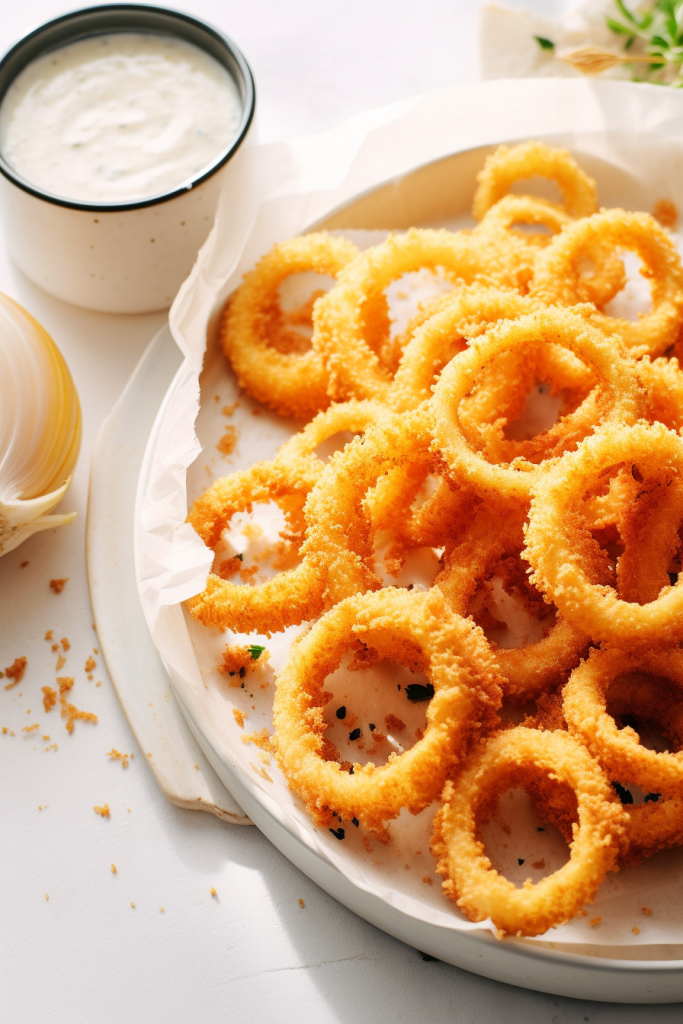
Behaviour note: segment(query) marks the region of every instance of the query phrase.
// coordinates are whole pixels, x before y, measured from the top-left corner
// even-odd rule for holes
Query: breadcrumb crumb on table
[[[160,913],[164,913],[164,908],[162,905],[159,910]]]
[[[653,912],[650,908],[645,907],[641,907],[641,911],[644,915],[649,916],[651,916]]]
[[[240,728],[244,728],[244,722],[247,715],[243,712],[238,709],[232,709],[232,714],[236,723],[237,723]]]
[[[74,722],[77,720],[88,721],[94,724],[98,723],[98,716],[94,713],[82,711],[73,704],[67,701],[65,694],[71,690],[75,681],[72,677],[58,677],[56,680],[59,686],[59,699],[61,707],[61,717],[67,719],[66,728],[69,733],[73,733],[74,727]]]
[[[29,733],[30,733],[39,728],[39,724],[38,723],[34,723],[34,724],[22,728],[22,732]]]
[[[134,910],[136,906],[134,901],[131,901],[130,905]]]
[[[304,898],[299,898],[297,902],[300,907],[303,908],[305,907],[305,903],[303,899]]]
[[[66,663],[66,659],[63,654],[59,654],[57,662],[55,667],[55,671],[60,671]]]
[[[640,934],[640,930],[637,925],[636,927],[635,924],[631,929],[633,934],[638,935]]]
[[[601,916],[597,916],[589,921],[589,926],[593,928],[594,927],[598,926],[601,922]]]
[[[50,897],[49,894],[45,894],[45,900],[48,901],[49,901]]]
[[[89,656],[85,664],[84,669],[86,673],[92,673],[97,664],[95,660],[92,656]]]
[[[70,642],[68,638],[67,637],[63,637],[60,642],[61,642],[62,648],[64,652],[68,651],[70,648]]]
[[[111,872],[112,874],[116,874],[117,873],[117,869],[115,865],[115,864],[112,863],[111,866]]]
[[[114,748],[105,755],[114,760],[121,760],[123,768],[127,768],[129,761],[129,756],[133,756],[125,753],[120,752]]]
[[[69,578],[62,578],[60,579],[51,579],[49,583],[50,588],[56,593],[54,594],[60,594],[64,588]]]
[[[11,689],[19,683],[23,677],[27,664],[27,660],[26,656],[21,656],[16,658],[11,666],[5,668],[5,675],[13,681],[5,685],[5,690]]]
[[[110,818],[110,809],[108,803],[103,804],[105,805],[99,806],[97,805],[93,806],[93,810],[103,818]]]
[[[217,891],[215,887],[211,887],[210,890],[210,895],[215,898],[216,896],[217,898]]]
[[[52,641],[53,637],[53,630],[47,630],[45,634],[44,639],[47,641]]]
[[[44,709],[47,714],[55,705],[57,700],[57,692],[52,688],[48,686],[45,686],[41,688],[44,695],[43,702]]]

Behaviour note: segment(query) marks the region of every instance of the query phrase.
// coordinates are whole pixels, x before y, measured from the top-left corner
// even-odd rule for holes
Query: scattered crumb
[[[59,649],[59,644],[57,643],[53,643],[51,649],[53,653],[57,652]]]
[[[225,646],[222,658],[222,663],[217,666],[218,671],[231,677],[231,686],[242,686],[241,682],[247,674],[251,674],[255,672],[262,673],[270,657],[270,653],[260,645]]]
[[[2,732],[3,734],[7,734],[8,732],[8,728],[6,727],[2,727]]]
[[[58,749],[58,745],[56,742],[49,745],[51,746],[46,747],[44,752],[46,752],[50,750],[53,750],[57,751]]]
[[[384,719],[385,725],[388,730],[392,730],[395,732],[402,732],[406,727],[405,723],[397,717],[392,714],[388,714]]]
[[[29,707],[26,712],[27,714],[31,714],[31,710]],[[20,694],[19,694],[20,696],[22,695]]]
[[[259,570],[257,565],[256,564],[247,567],[243,566],[239,569],[239,575],[243,583],[248,583],[254,579]]]
[[[235,401],[232,405],[228,406],[226,405],[222,407],[222,414],[227,417],[231,417],[239,406],[239,401]]]
[[[93,648],[93,652],[95,655],[99,655],[99,652],[97,648]]]
[[[63,637],[60,641],[64,652],[65,652],[70,649],[70,643],[68,639],[69,638]]]
[[[122,768],[127,768],[129,761],[129,755],[125,753],[120,752],[114,748],[105,755],[114,760],[122,760]]]
[[[39,728],[39,723],[35,723],[29,726],[23,727],[22,732],[29,733]]]
[[[24,568],[28,566],[29,565],[29,561],[25,561],[21,563],[20,564],[20,568]]]
[[[195,770],[199,771],[199,767],[196,763],[194,766]]]
[[[545,868],[545,861],[546,860],[542,859],[540,860],[532,863],[532,868],[538,870]]]
[[[49,901],[50,897],[49,894],[45,894],[45,900],[48,901]]]
[[[117,869],[115,865],[115,864],[112,863],[111,866],[111,872],[112,874],[116,874],[117,873]]]
[[[258,753],[258,757],[261,762],[266,765],[270,765],[270,757],[266,752],[259,750]]]
[[[48,686],[45,686],[41,688],[44,695],[43,702],[44,709],[47,714],[55,705],[57,700],[57,692],[52,688]]]
[[[263,535],[263,529],[258,524],[252,523],[247,523],[241,531],[242,535],[248,538],[257,539]]]
[[[73,734],[74,724],[75,720],[89,721],[96,725],[98,718],[94,713],[79,710],[75,705],[68,702],[64,694],[71,690],[75,681],[72,677],[58,677],[56,681],[59,685],[61,712],[61,717],[67,719],[66,730]]]
[[[631,928],[633,934],[638,935],[640,934],[640,930],[637,926],[633,926],[632,929]]]
[[[228,456],[234,452],[239,439],[239,432],[233,425],[227,425],[225,432],[216,445],[216,449],[223,455]]]
[[[147,753],[148,758],[152,758],[152,753],[150,752]]]
[[[217,891],[215,887],[211,887],[210,892],[210,893],[212,897],[217,897]]]
[[[66,663],[66,658],[61,654],[59,654],[55,669],[56,672],[60,671]]]
[[[676,205],[670,200],[666,199],[660,199],[654,204],[653,215],[658,222],[663,226],[667,228],[675,228],[678,220],[678,213]]]
[[[44,639],[47,641],[52,641],[53,637],[53,630],[49,630],[47,631],[46,631]]]
[[[247,745],[252,743],[261,749],[267,752],[272,752],[270,735],[267,728],[265,726],[260,732],[246,733],[241,737],[241,741]]]
[[[217,403],[220,399],[220,395],[215,395],[214,398],[214,399]]]
[[[429,876],[424,876],[422,880],[424,884],[431,885],[429,886],[433,885],[433,881],[431,877]]]
[[[649,916],[651,916],[653,912],[650,908],[645,907],[641,907],[641,911],[644,915]]]
[[[127,808],[127,812],[130,813],[131,813],[131,808]]]
[[[298,905],[302,908],[306,907],[305,906],[305,904],[303,898],[299,898],[298,901]]]
[[[244,728],[244,722],[246,717],[247,717],[245,713],[237,709],[232,709],[232,713],[234,718],[236,722],[240,728]]]
[[[50,735],[43,735],[42,738],[42,740],[46,742],[50,740]]]
[[[41,811],[45,809],[48,809],[49,805],[39,805],[38,808],[39,811]]]
[[[165,907],[161,906],[159,912],[162,913],[164,912],[164,908]]]
[[[101,681],[98,681],[96,684],[97,687],[100,687],[102,685]]]
[[[64,578],[62,579],[51,579],[49,583],[50,588],[57,594],[61,593],[69,578]]]
[[[85,664],[84,669],[86,673],[90,673],[93,671],[97,664],[93,657],[89,656]]]
[[[110,818],[110,809],[108,803],[106,803],[102,806],[94,806],[93,810],[103,818]]]
[[[131,908],[135,909],[135,905],[136,906],[134,901],[130,901],[132,902],[130,904]]]
[[[13,681],[4,686],[7,691],[17,685],[21,680],[24,674],[27,664],[27,659],[24,655],[16,658],[11,666],[5,668],[5,675]]]
[[[597,916],[589,921],[589,923],[590,927],[594,927],[598,926],[601,922],[601,916]]]

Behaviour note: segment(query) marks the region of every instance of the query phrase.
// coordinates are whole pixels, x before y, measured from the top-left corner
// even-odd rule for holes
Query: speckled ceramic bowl
[[[211,229],[226,165],[244,142],[255,110],[255,88],[249,65],[235,44],[215,28],[184,13],[153,6],[129,4],[115,4],[74,11],[49,22],[26,35],[0,60],[0,102],[17,75],[31,62],[48,51],[96,34],[131,31],[176,36],[205,50],[228,70],[237,85],[243,111],[232,143],[195,177],[173,190],[136,201],[113,204],[80,202],[47,192],[23,178],[0,156],[0,214],[10,257],[31,280],[55,296],[79,306],[104,312],[137,313],[168,308]]]

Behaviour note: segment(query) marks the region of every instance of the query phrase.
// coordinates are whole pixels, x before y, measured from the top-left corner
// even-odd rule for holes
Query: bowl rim
[[[114,3],[80,8],[51,19],[26,33],[6,51],[0,60],[0,107],[13,82],[26,67],[45,53],[99,34],[134,32],[174,36],[202,49],[221,63],[231,75],[240,94],[242,113],[237,129],[229,145],[198,173],[172,189],[136,200],[114,203],[78,201],[41,188],[19,174],[5,159],[0,149],[0,174],[28,194],[51,204],[76,210],[103,213],[114,213],[156,206],[188,193],[211,177],[229,161],[242,144],[251,125],[255,113],[256,91],[252,71],[243,53],[231,38],[211,24],[185,12],[157,5],[132,3]],[[202,36],[224,55],[225,61],[200,41]],[[6,82],[2,82],[4,72],[13,67]],[[125,28],[125,17],[131,15],[131,27]],[[183,28],[192,30],[192,38],[182,33]],[[150,21],[149,27],[142,27],[138,22]],[[158,28],[153,27],[154,18],[160,19]],[[112,17],[121,24],[107,24]],[[175,21],[179,31],[174,32],[172,26]]]

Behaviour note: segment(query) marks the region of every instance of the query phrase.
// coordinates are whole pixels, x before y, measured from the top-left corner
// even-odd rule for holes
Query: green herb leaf
[[[534,37],[541,49],[550,51],[555,49],[555,46],[554,42],[544,37],[537,36],[535,35]]]
[[[434,687],[430,682],[425,685],[419,684],[408,684],[405,688],[406,695],[410,701],[415,702],[430,700],[434,695]]]
[[[606,17],[606,24],[613,32],[626,35],[632,35],[632,28],[623,25],[610,17]]]
[[[265,646],[253,644],[246,649],[254,661],[258,659],[265,649]]]
[[[657,47],[661,49],[669,49],[669,43],[665,39],[658,35],[653,35],[651,39],[651,47]]]
[[[236,557],[238,560],[243,561],[243,553],[238,553],[233,557]]]
[[[627,8],[623,0],[615,0],[616,5],[624,17],[633,24],[637,23],[635,18],[631,11]]]

